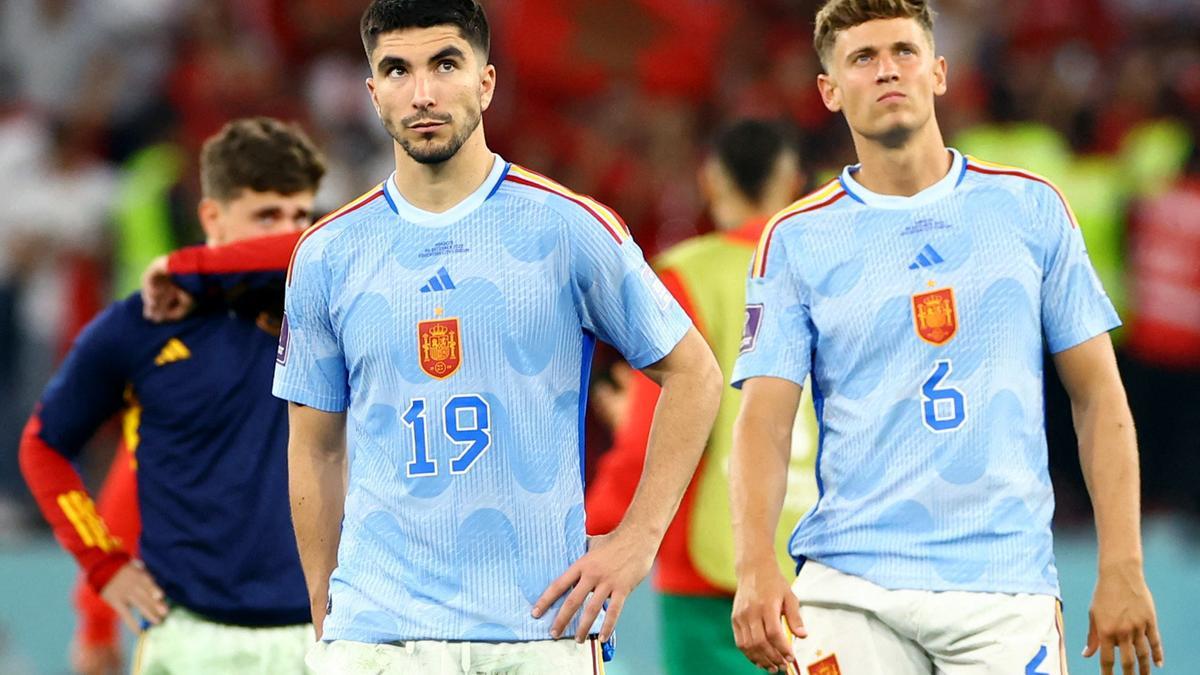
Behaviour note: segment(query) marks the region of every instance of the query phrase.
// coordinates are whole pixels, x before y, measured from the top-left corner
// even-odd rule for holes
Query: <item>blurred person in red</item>
[[[1195,485],[1195,477],[1200,474],[1200,419],[1195,410],[1200,397],[1200,191],[1200,143],[1193,148],[1186,174],[1160,193],[1135,207],[1131,221],[1129,282],[1131,319],[1124,350],[1131,405],[1138,419],[1145,476],[1144,495],[1149,506],[1183,506],[1195,514],[1200,514],[1200,496]]]
[[[661,254],[653,264],[662,281],[691,318],[714,351],[727,382],[741,342],[745,300],[743,278],[767,219],[790,203],[805,184],[795,137],[783,124],[745,119],[722,129],[699,173],[699,183],[718,231],[687,240]],[[741,397],[739,390],[724,388],[718,415],[699,468],[660,547],[654,581],[658,591],[663,663],[667,673],[719,672],[751,674],[759,670],[738,652],[730,624],[735,583],[728,487],[728,461],[732,443],[732,426]],[[651,425],[660,390],[648,377],[634,372],[622,401],[612,449],[601,458],[595,479],[589,484],[586,506],[589,534],[604,534],[619,525],[642,473]],[[811,409],[806,409],[804,430],[795,438],[808,440],[799,453],[793,451],[793,477],[798,482],[808,479],[810,490],[794,490],[785,523],[805,512],[816,498],[812,472],[815,455],[815,437]],[[780,565],[791,568],[784,554]]]

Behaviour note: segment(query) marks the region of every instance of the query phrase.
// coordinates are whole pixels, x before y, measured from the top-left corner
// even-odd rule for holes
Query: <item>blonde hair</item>
[[[813,44],[824,67],[828,72],[829,60],[837,35],[841,32],[872,20],[899,18],[915,19],[926,32],[932,45],[933,39],[933,25],[935,13],[927,0],[828,0],[816,16]]]

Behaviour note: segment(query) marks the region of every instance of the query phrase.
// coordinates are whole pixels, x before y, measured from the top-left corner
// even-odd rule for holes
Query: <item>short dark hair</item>
[[[790,125],[777,121],[746,119],[731,123],[720,130],[713,142],[714,153],[718,161],[731,177],[741,193],[755,203],[761,200],[769,180],[780,158],[787,153],[792,153],[799,159],[799,145],[796,133]]]
[[[824,67],[828,72],[834,44],[839,33],[872,20],[899,18],[913,19],[924,29],[932,45],[934,21],[936,14],[928,0],[828,0],[819,11],[815,19],[814,46]]]
[[[373,0],[362,16],[360,24],[360,34],[369,61],[381,34],[411,28],[425,28],[444,25],[455,25],[464,39],[486,57],[490,52],[490,28],[484,8],[475,0]]]
[[[200,166],[203,196],[225,202],[235,199],[246,189],[257,192],[274,192],[287,195],[316,190],[326,170],[323,157],[300,127],[265,117],[232,120],[204,143],[200,157]]]

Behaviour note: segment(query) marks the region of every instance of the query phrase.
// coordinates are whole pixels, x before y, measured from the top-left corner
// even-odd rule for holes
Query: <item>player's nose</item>
[[[436,102],[433,93],[433,83],[430,78],[422,75],[417,75],[414,79],[414,87],[412,104],[414,108],[420,109],[432,107]]]
[[[896,60],[887,54],[883,54],[877,59],[878,67],[876,79],[879,83],[894,82],[899,79],[899,68]]]

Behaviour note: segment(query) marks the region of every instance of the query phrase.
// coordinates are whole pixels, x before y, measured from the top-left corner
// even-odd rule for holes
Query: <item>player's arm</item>
[[[617,527],[629,507],[643,471],[651,429],[661,388],[644,373],[634,371],[628,377],[622,397],[624,402],[623,409],[613,416],[620,420],[613,433],[612,448],[600,458],[596,472],[587,487],[586,509],[588,533],[607,534]],[[659,272],[659,278],[681,307],[695,322],[695,314],[685,286],[679,275],[668,269]]]
[[[779,567],[775,551],[775,534],[786,494],[793,427],[802,392],[801,386],[789,380],[772,377],[756,377],[743,382],[743,397],[734,429],[734,445],[730,462],[731,517],[734,532],[737,587],[732,618],[736,644],[758,667],[787,669],[787,663],[793,660],[790,641],[779,618],[785,617],[793,634],[803,637],[805,633],[799,614],[799,605]]]
[[[1123,672],[1133,674],[1135,657],[1143,674],[1149,672],[1151,659],[1162,668],[1163,653],[1154,604],[1143,574],[1143,553],[1140,533],[1139,468],[1134,425],[1107,332],[1054,355],[1055,366],[1070,398],[1082,469],[1092,502],[1099,541],[1099,562],[1098,579],[1093,598],[1085,656],[1099,652],[1103,673],[1113,672],[1114,648],[1119,649]]]
[[[19,456],[22,473],[32,493],[60,543],[75,557],[90,584],[135,633],[141,628],[133,613],[135,609],[150,623],[158,623],[166,613],[162,592],[124,547],[109,532],[107,524],[96,512],[95,506],[72,462],[77,458],[87,440],[123,404],[124,376],[117,355],[125,354],[120,336],[124,327],[116,310],[112,307],[83,331],[58,373],[47,387],[37,410],[30,419],[21,438]]]
[[[317,638],[321,637],[327,608],[329,579],[336,565],[346,490],[346,413],[330,413],[290,402],[288,455],[289,487],[292,518],[300,557],[309,593],[312,616]]]
[[[155,259],[143,274],[142,292],[145,317],[153,321],[169,321],[181,319],[191,310],[197,299],[226,298],[231,294],[277,287],[283,282],[294,250],[303,233],[291,232],[245,240],[218,247],[192,246]]]
[[[534,606],[534,617],[540,617],[557,599],[570,590],[552,625],[552,636],[559,637],[579,609],[583,608],[575,638],[582,643],[605,602],[609,602],[600,638],[605,641],[611,635],[626,598],[649,571],[663,537],[699,461],[719,404],[722,376],[708,344],[695,328],[691,328],[668,355],[642,371],[661,388],[650,434],[642,476],[624,518],[611,534],[593,538],[588,553],[550,586]]]

